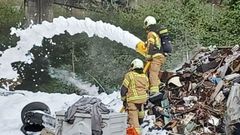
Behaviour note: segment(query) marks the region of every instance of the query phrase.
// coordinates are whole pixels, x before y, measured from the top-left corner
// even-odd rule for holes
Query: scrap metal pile
[[[177,71],[176,75],[173,75],[167,80],[166,85],[161,91],[166,94],[160,94],[161,102],[157,102],[153,100],[159,95],[150,97],[150,101],[152,104],[150,114],[154,114],[156,118],[155,128],[164,129],[174,134],[217,134],[221,133],[228,134],[239,134],[239,129],[233,127],[239,126],[240,110],[240,50],[238,44],[232,48],[204,48],[193,57],[190,61],[186,63],[179,69]]]

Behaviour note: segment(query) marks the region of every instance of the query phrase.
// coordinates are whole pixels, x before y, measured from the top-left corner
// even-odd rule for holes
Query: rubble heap
[[[202,48],[190,61],[185,63],[179,70],[178,68],[176,75],[172,75],[168,80],[165,87],[161,90],[164,96],[161,100],[161,104],[154,103],[152,107],[152,112],[156,118],[155,128],[166,129],[169,133],[178,134],[216,134],[220,133],[233,134],[237,133],[239,129],[234,128],[235,126],[239,126],[240,110],[240,50],[238,44],[232,48]]]

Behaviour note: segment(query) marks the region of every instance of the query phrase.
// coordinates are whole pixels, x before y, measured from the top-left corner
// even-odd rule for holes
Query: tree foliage
[[[15,1],[0,0],[0,51],[2,51],[6,49],[10,46],[15,46],[18,39],[19,38],[13,37],[15,36],[10,36],[10,28],[13,27],[17,27],[23,19],[23,9],[19,6],[17,6],[17,2]]]
[[[201,46],[208,46],[212,45],[221,46],[231,46],[240,43],[240,2],[235,0],[223,1],[224,5],[218,6],[210,3],[206,0],[147,0],[135,10],[127,11],[120,9],[116,9],[109,11],[104,10],[100,13],[88,11],[81,12],[80,16],[74,16],[80,18],[89,17],[95,21],[100,20],[119,26],[140,38],[144,41],[146,40],[146,34],[143,28],[143,21],[146,16],[151,15],[156,17],[159,23],[165,25],[169,30],[173,41],[174,51],[171,56],[167,58],[167,62],[164,68],[165,70],[174,69],[184,61],[188,55],[189,56]],[[28,67],[24,72],[26,84],[21,87],[25,88],[32,87],[28,89],[52,91],[56,92],[57,91],[61,92],[65,91],[70,93],[76,91],[74,87],[69,86],[70,91],[67,91],[67,86],[62,84],[62,82],[58,80],[50,78],[47,70],[49,66],[66,70],[73,71],[73,64],[74,66],[74,70],[82,79],[98,86],[101,86],[108,91],[117,90],[121,84],[124,73],[128,70],[131,60],[137,57],[143,58],[134,51],[119,44],[111,41],[105,38],[103,39],[96,37],[89,38],[84,33],[71,36],[67,33],[59,36],[55,36],[52,40],[56,45],[51,44],[50,39],[44,40],[43,47],[33,49],[32,52],[36,58],[33,64]],[[0,15],[1,26],[15,26],[22,16],[9,7],[0,6],[0,11],[2,11]],[[57,9],[55,15],[71,16],[72,12]],[[38,75],[32,77],[34,70],[29,70],[33,68],[36,70],[44,69],[44,75]],[[34,78],[38,83],[37,87],[31,83]],[[6,19],[9,14],[14,14],[10,18]],[[8,37],[3,41],[9,42]],[[37,56],[42,53],[44,55]],[[49,56],[46,59],[45,55]],[[41,78],[40,80],[36,78]],[[14,43],[9,44],[13,45]]]

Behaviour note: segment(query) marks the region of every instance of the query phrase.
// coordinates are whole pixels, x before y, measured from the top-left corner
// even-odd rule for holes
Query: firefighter
[[[150,94],[154,94],[158,92],[159,92],[160,80],[159,76],[159,72],[163,64],[165,63],[166,59],[161,47],[161,40],[159,36],[153,29],[154,29],[156,24],[156,20],[154,17],[150,16],[149,16],[145,18],[144,23],[144,27],[147,33],[147,41],[145,42],[146,48],[146,56],[145,54],[146,59],[150,64],[149,71],[148,69],[149,74],[150,88]]]
[[[134,127],[138,134],[141,134],[140,124],[142,123],[144,116],[144,105],[146,102],[148,98],[149,80],[147,76],[143,72],[143,67],[144,65],[142,60],[138,59],[134,59],[131,63],[131,67],[129,72],[125,74],[124,80],[121,89],[121,96],[123,103],[124,106],[128,114],[128,124],[133,127]]]

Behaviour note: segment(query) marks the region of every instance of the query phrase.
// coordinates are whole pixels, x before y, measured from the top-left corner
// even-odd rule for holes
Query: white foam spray
[[[33,46],[41,46],[43,38],[51,38],[56,35],[63,34],[67,31],[71,35],[85,32],[90,37],[95,35],[101,38],[106,37],[112,41],[115,41],[121,43],[125,46],[134,49],[136,44],[141,40],[132,34],[127,31],[122,30],[120,27],[117,27],[108,23],[105,23],[101,21],[94,22],[90,18],[86,18],[83,20],[79,20],[73,17],[69,18],[60,17],[53,19],[53,22],[49,22],[45,21],[41,24],[34,25],[27,28],[23,30],[21,29],[11,28],[11,35],[16,34],[16,36],[20,37],[20,41],[17,42],[17,46],[9,49],[5,50],[0,58],[0,78],[14,79],[18,77],[17,71],[14,71],[10,63],[21,61],[29,64],[32,63],[33,56],[29,52]]]

